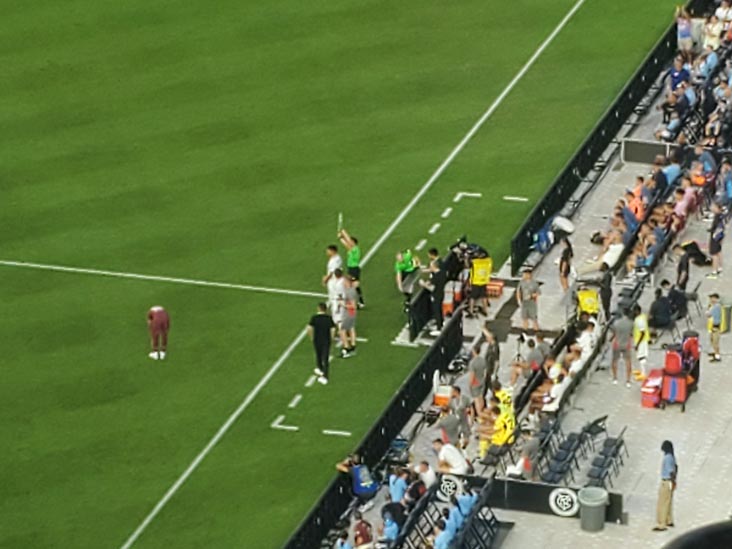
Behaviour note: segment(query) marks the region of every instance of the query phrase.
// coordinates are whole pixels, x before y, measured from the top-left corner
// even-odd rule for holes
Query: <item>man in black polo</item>
[[[328,308],[326,303],[321,302],[318,305],[317,313],[311,317],[307,329],[314,345],[317,365],[314,371],[318,378],[318,382],[324,385],[328,383],[330,352],[331,343],[335,333],[336,327],[331,317],[328,313]]]

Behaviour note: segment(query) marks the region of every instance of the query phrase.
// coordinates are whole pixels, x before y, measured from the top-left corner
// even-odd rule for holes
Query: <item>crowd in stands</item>
[[[510,362],[510,379],[505,388],[494,376],[500,361],[498,344],[486,321],[480,343],[471,348],[467,363],[468,391],[453,385],[448,403],[442,405],[434,425],[439,436],[431,442],[438,461],[434,468],[426,461],[396,467],[387,474],[388,500],[380,510],[381,523],[374,527],[360,514],[371,507],[380,485],[355,455],[337,465],[339,470],[351,476],[353,490],[360,506],[348,530],[341,532],[336,545],[339,549],[394,546],[410,514],[442,474],[470,475],[475,463],[465,457],[470,440],[478,439],[478,460],[484,460],[493,449],[513,444],[520,432],[527,433],[514,474],[536,481],[535,457],[539,446],[537,437],[542,419],[559,411],[564,396],[598,350],[607,327],[610,335],[612,383],[618,383],[618,365],[624,361],[627,388],[645,378],[649,345],[688,316],[690,265],[712,266],[711,278],[721,276],[721,247],[732,198],[732,158],[717,153],[732,141],[732,65],[724,64],[732,37],[732,5],[725,0],[705,23],[700,47],[695,50],[689,16],[681,9],[678,14],[679,52],[666,76],[666,93],[659,107],[664,119],[656,134],[659,139],[679,142],[667,156],[657,157],[649,173],[639,174],[615,202],[606,227],[590,236],[598,251],[577,270],[571,265],[575,254],[568,238],[561,238],[562,254],[559,264],[560,287],[569,295],[573,289],[577,300],[577,316],[558,342],[548,343],[539,331],[535,308],[539,287],[528,270],[517,293],[524,330],[533,322],[535,337],[520,336],[527,355],[519,351]],[[676,256],[677,274],[673,281],[663,279],[655,290],[652,304],[645,310],[637,303],[620,311],[609,310],[612,275],[647,280],[665,254]],[[434,549],[448,549],[478,498],[473,492],[452,497],[435,526],[431,542]],[[413,289],[404,282],[420,266],[406,251],[397,257],[397,284],[408,300]],[[709,244],[682,240],[691,221],[709,221]],[[692,109],[698,108],[703,121],[703,132],[689,141],[681,132]],[[470,294],[469,316],[474,316],[476,307],[485,315],[489,306],[484,291]],[[430,281],[422,284],[434,293],[434,274],[440,272],[438,250],[430,250]],[[529,414],[518,428],[516,402],[520,394]],[[711,325],[720,325],[718,295],[710,308]],[[597,279],[574,278],[597,273],[604,281],[597,292]],[[435,301],[435,317],[442,316],[442,294]],[[713,361],[719,358],[719,340],[717,336]],[[474,257],[487,258],[487,253],[476,253]]]

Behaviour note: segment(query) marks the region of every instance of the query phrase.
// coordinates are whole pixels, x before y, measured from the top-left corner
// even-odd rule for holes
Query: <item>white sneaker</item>
[[[313,371],[316,375],[321,376],[323,376],[323,371],[318,368],[315,368]]]
[[[317,380],[320,384],[325,385],[329,384],[328,383],[328,379],[325,377],[321,375]]]
[[[613,379],[612,382],[615,386],[616,385],[618,384],[618,380],[617,379]]]
[[[148,356],[152,359],[154,360],[158,360],[158,353],[153,351],[154,352],[150,352]]]
[[[160,355],[160,360],[164,360],[166,356],[166,352],[162,351],[158,354]]]
[[[626,388],[631,388],[631,384],[628,380],[628,382],[626,382]]]

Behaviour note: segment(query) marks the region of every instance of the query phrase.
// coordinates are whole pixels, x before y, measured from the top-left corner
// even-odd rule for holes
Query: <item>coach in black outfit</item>
[[[318,382],[324,385],[328,383],[330,351],[331,343],[335,333],[336,327],[331,317],[328,313],[328,308],[326,304],[322,302],[318,304],[318,312],[311,317],[307,330],[314,344],[317,365],[314,371],[318,376]]]

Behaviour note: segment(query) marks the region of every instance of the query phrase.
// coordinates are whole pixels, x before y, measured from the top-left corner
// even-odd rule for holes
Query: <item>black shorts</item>
[[[720,241],[716,241],[712,239],[710,239],[709,248],[709,252],[711,255],[715,255],[720,253],[722,249],[721,243],[721,239]]]
[[[470,293],[470,298],[474,299],[478,299],[483,298],[487,296],[486,285],[472,285]]]
[[[353,280],[359,280],[360,278],[360,267],[347,267],[347,273],[349,277]]]

